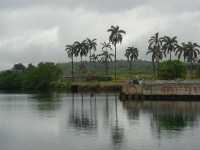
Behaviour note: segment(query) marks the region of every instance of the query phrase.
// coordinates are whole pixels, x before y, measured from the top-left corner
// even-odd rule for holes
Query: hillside
[[[148,73],[152,71],[152,66],[151,62],[143,60],[139,60],[134,63],[133,63],[132,67],[132,71],[136,73]],[[92,62],[93,63],[87,62],[85,60],[84,64],[86,72],[101,73],[103,74],[105,70],[105,68],[104,64],[98,63],[96,63],[96,64]],[[124,60],[121,60],[117,61],[117,72],[119,73],[123,73],[128,72],[128,62]],[[65,75],[70,75],[71,71],[71,62],[67,62],[69,63],[57,63],[58,67],[62,69]],[[75,72],[78,73],[80,69],[80,62],[75,62],[74,65]],[[114,63],[113,61],[110,65],[109,63],[110,73],[114,72],[113,71],[113,67]]]

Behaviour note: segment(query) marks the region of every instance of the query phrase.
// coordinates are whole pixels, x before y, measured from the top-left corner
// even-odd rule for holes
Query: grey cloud
[[[130,9],[145,6],[151,7],[159,11],[160,13],[165,12],[172,13],[177,12],[175,13],[181,12],[194,11],[198,11],[200,7],[200,1],[198,0],[191,0],[193,1],[185,0],[134,0],[41,0],[8,0],[4,1],[0,1],[0,7],[2,8],[13,9],[29,7],[38,6],[51,7],[61,9],[59,8],[70,9],[83,8],[88,10],[97,11],[101,13],[110,12],[116,12],[130,10]]]
[[[170,0],[166,1],[162,0],[139,0],[135,1],[131,0],[108,0],[110,1],[102,0],[47,0],[40,1],[38,0],[31,1],[25,0],[7,0],[5,1],[0,1],[0,65],[0,70],[18,62],[29,63],[36,63],[40,61],[52,61],[59,62],[70,61],[66,56],[64,49],[65,44],[70,44],[76,40],[82,40],[87,37],[93,38],[97,38],[99,43],[108,40],[108,34],[106,31],[111,25],[116,24],[127,31],[127,35],[124,38],[123,44],[119,46],[118,57],[122,59],[124,48],[129,45],[136,45],[140,50],[140,58],[145,59],[149,59],[149,57],[145,55],[148,38],[155,32],[161,32],[162,34],[177,35],[181,41],[189,41],[200,42],[200,0],[194,0],[193,2],[184,0]]]

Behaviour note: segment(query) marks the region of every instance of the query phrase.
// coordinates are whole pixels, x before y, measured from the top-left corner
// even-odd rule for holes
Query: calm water
[[[0,94],[0,149],[3,150],[170,150],[200,150],[200,102],[133,102],[120,102],[115,94],[101,94],[92,96],[88,95],[56,94],[47,94],[43,95],[33,94]]]

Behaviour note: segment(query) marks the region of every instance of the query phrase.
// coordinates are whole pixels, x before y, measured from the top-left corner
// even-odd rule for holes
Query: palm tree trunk
[[[131,73],[131,61],[129,59],[128,63],[129,61],[129,77]]]
[[[154,78],[156,77],[155,64],[154,59],[152,59],[153,72]]]
[[[171,60],[171,50],[170,52],[170,62]]]
[[[160,64],[161,63],[157,62],[156,73],[156,78],[158,78],[158,73],[159,75],[158,71],[159,73],[159,68]]]
[[[105,72],[107,76],[108,74],[108,62],[106,60],[105,67]]]
[[[132,61],[130,61],[130,73],[132,73]]]
[[[194,75],[193,63],[192,61],[191,65],[190,69],[191,67],[191,72],[190,70],[191,74],[191,77],[195,76]]]
[[[81,81],[82,79],[82,71],[83,73],[82,69],[83,65],[82,56],[81,57],[81,63],[80,70],[81,74],[80,72],[81,76]]]
[[[72,82],[74,79],[74,64],[73,57],[73,53],[72,56],[72,73],[71,71],[72,75]]]
[[[116,44],[114,45],[115,49],[115,60],[114,67],[115,77],[115,81],[116,79]]]
[[[91,48],[90,50],[90,63],[91,61]]]

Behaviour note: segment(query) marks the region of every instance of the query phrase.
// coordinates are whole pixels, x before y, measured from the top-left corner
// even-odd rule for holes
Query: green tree
[[[103,53],[99,54],[100,59],[100,63],[101,62],[105,64],[105,74],[108,75],[109,69],[109,62],[113,61],[112,60],[113,55],[114,56],[113,54],[108,52],[109,51],[103,50]]]
[[[66,48],[65,49],[67,53],[69,58],[71,58],[71,65],[72,63],[71,68],[72,66],[71,70],[72,80],[74,80],[74,56],[76,49],[75,45],[74,44],[72,45],[66,45]]]
[[[160,63],[159,71],[158,69],[158,75],[159,79],[170,80],[176,79],[179,78],[185,78],[186,74],[186,67],[184,63],[180,61],[176,60],[170,61],[171,60],[167,61],[163,61],[162,63]]]
[[[88,46],[86,40],[85,40],[81,42],[77,41],[75,41],[74,44],[76,50],[75,51],[75,55],[78,56],[79,55],[81,59],[81,65],[83,65],[83,59],[82,61],[83,56],[87,56],[88,54]]]
[[[99,55],[93,54],[92,54],[90,58],[92,63],[94,63],[94,66],[96,70],[96,65],[99,60]]]
[[[90,61],[91,63],[92,50],[95,51],[96,51],[97,44],[96,40],[98,39],[91,39],[87,38],[86,41],[88,48],[88,50],[90,54],[89,59],[90,57]]]
[[[157,75],[157,72],[160,60],[162,60],[163,56],[162,49],[161,51],[162,43],[160,36],[159,38],[159,33],[154,34],[156,35],[151,36],[148,42],[148,50],[146,54],[148,54],[146,55],[150,54],[152,55],[151,60],[152,58],[152,63],[153,67],[154,77],[158,76]]]
[[[165,36],[161,38],[162,44],[162,48],[164,56],[166,57],[168,53],[170,56],[170,62],[172,58],[172,52],[176,52],[175,51],[177,47],[178,41],[177,42],[177,37],[175,36],[173,37]]]
[[[192,75],[193,73],[193,67],[194,63],[198,60],[197,59],[200,54],[200,46],[196,43],[189,42],[185,44],[185,48],[186,54],[187,62],[190,63],[190,71]]]
[[[61,78],[62,72],[54,63],[39,63],[37,67],[27,71],[25,75],[24,81],[23,84],[24,89],[29,90],[49,90],[51,87],[52,82],[54,82]]]
[[[20,90],[22,89],[23,77],[23,73],[21,72],[17,72],[9,70],[10,71],[4,71],[0,73],[0,89],[3,90]]]
[[[109,41],[111,42],[115,49],[115,56],[114,54],[115,60],[114,70],[115,72],[115,81],[116,79],[116,51],[117,47],[116,49],[118,43],[121,43],[123,39],[123,34],[125,34],[127,33],[123,30],[118,27],[120,26],[112,26],[106,31],[110,32]]]
[[[76,56],[80,56],[81,60],[81,65],[78,67],[80,67],[81,75],[82,77],[83,73],[84,69],[85,71],[85,65],[83,63],[83,56],[85,56],[85,58],[88,54],[89,50],[88,45],[86,40],[84,40],[81,42],[78,41],[74,42],[75,50],[75,54]]]
[[[185,45],[187,44],[183,43],[185,42],[181,43],[181,45],[178,44],[175,52],[175,56],[178,56],[178,60],[180,60],[183,55],[184,62],[185,62],[187,55],[187,50]]]
[[[137,48],[133,47],[129,47],[126,49],[125,56],[126,57],[129,64],[129,73],[131,73],[132,69],[132,62],[135,62],[138,58],[138,54],[139,56],[138,52],[139,53]]]
[[[103,42],[102,44],[101,42],[103,52],[105,49],[105,51],[112,50],[112,48],[110,42],[106,43],[107,42]]]

